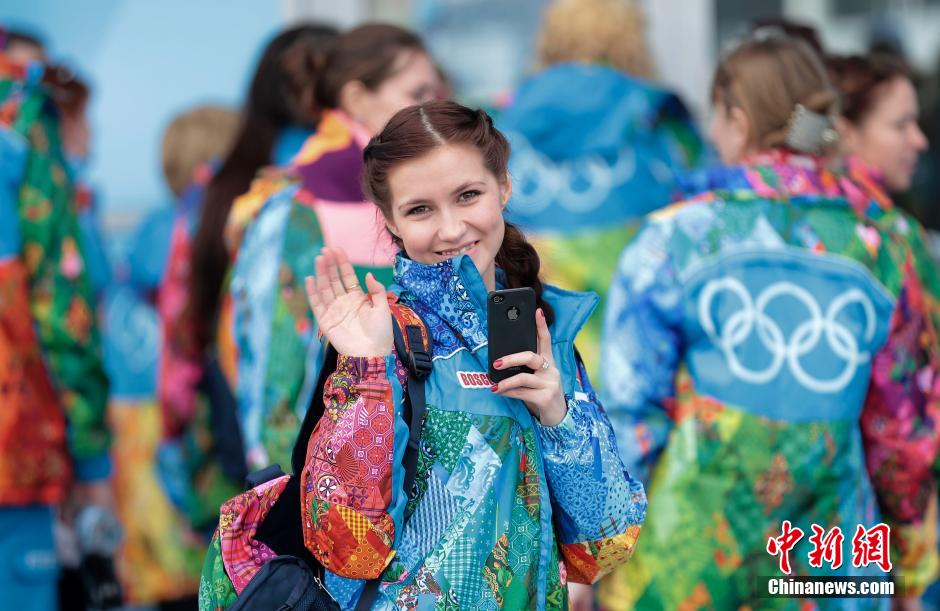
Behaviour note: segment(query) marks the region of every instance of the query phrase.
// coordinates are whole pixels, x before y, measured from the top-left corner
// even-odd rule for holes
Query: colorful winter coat
[[[63,499],[72,472],[81,480],[95,480],[106,476],[110,469],[108,454],[109,436],[104,417],[108,383],[102,366],[97,326],[94,317],[94,297],[83,259],[72,184],[62,152],[55,109],[40,83],[42,65],[21,66],[0,55],[0,256],[0,466],[0,505],[55,504]]]
[[[773,152],[753,157],[747,164],[710,172],[700,184],[706,192],[652,214],[620,260],[605,316],[603,360],[605,399],[626,467],[646,481],[654,508],[633,562],[602,582],[598,596],[603,609],[750,608],[817,608],[797,600],[761,598],[759,576],[781,576],[779,558],[768,553],[768,538],[779,536],[785,519],[807,534],[788,555],[794,575],[884,575],[876,565],[854,567],[852,541],[860,524],[867,530],[883,521],[890,526],[894,568],[914,595],[936,572],[936,487],[932,474],[940,428],[938,356],[934,317],[936,282],[917,272],[929,272],[917,224],[878,204],[877,197],[825,168],[822,160]],[[839,526],[844,536],[844,562],[840,568],[809,566],[813,523],[827,531]],[[818,599],[819,608],[876,608],[889,601]]]
[[[116,509],[124,527],[124,540],[116,560],[127,604],[150,605],[195,595],[209,533],[201,534],[198,527],[212,523],[218,504],[240,489],[240,482],[227,482],[212,458],[212,438],[208,424],[208,404],[194,392],[202,369],[191,361],[182,343],[193,337],[182,321],[189,274],[189,240],[204,185],[212,173],[207,166],[197,170],[195,182],[181,195],[178,209],[167,207],[148,213],[129,236],[111,235],[112,241],[127,240],[126,259],[118,261],[112,283],[104,293],[104,341],[106,362],[112,383],[108,417],[114,429],[115,472],[113,482]],[[141,507],[146,507],[147,520],[140,519]],[[180,406],[189,397],[188,411]]]
[[[255,469],[274,463],[289,465],[290,450],[308,404],[320,356],[316,325],[307,304],[303,279],[314,271],[314,259],[324,245],[341,244],[362,279],[369,270],[386,283],[390,278],[394,249],[375,206],[364,200],[360,184],[362,153],[370,135],[340,111],[324,112],[316,133],[309,137],[287,168],[269,170],[254,183],[250,192],[235,201],[229,220],[227,240],[234,259],[229,295],[233,308],[232,327],[237,349],[237,392],[239,416],[249,467]]]
[[[173,220],[168,250],[157,296],[157,305],[160,322],[162,343],[159,367],[158,390],[165,433],[170,437],[177,436],[194,417],[197,402],[196,389],[202,376],[202,364],[192,343],[194,332],[187,308],[190,281],[190,264],[192,253],[192,242],[196,232],[206,187],[211,179],[214,170],[209,163],[197,168],[192,184],[184,190],[179,199],[179,207]]]
[[[599,293],[602,309],[619,254],[636,230],[637,220],[643,215],[676,200],[676,176],[696,165],[702,157],[703,144],[685,107],[676,95],[607,67],[565,63],[545,70],[523,83],[510,106],[502,112],[497,123],[512,145],[510,168],[514,186],[508,216],[524,230],[540,254],[545,280],[566,289]],[[590,374],[596,377],[600,351],[601,317],[589,321],[577,342]]]
[[[326,585],[344,608],[353,608],[365,579],[383,576],[375,609],[499,608],[508,609],[567,609],[567,579],[590,584],[630,557],[647,509],[643,487],[623,470],[609,423],[573,350],[573,339],[595,307],[596,297],[547,287],[544,295],[557,315],[551,328],[555,361],[561,371],[568,414],[556,427],[538,424],[521,401],[492,395],[487,378],[486,288],[471,259],[465,255],[430,267],[399,256],[396,263],[394,293],[427,323],[432,342],[433,372],[425,384],[429,412],[422,433],[415,489],[410,497],[402,488],[404,473],[400,466],[409,433],[402,416],[404,369],[394,356],[363,358],[341,356],[324,392],[325,414],[310,440],[301,486],[305,544],[328,569]],[[223,508],[218,537],[206,562],[200,608],[223,608],[228,579],[241,590],[272,552],[252,539],[257,523],[286,481],[282,478],[261,494],[247,494]]]

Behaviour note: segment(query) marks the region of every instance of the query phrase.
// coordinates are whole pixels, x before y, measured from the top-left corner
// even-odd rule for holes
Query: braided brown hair
[[[409,107],[398,112],[364,150],[363,191],[388,220],[392,217],[391,209],[392,195],[389,188],[388,177],[391,170],[400,164],[421,157],[437,147],[448,144],[468,144],[477,149],[483,157],[484,166],[502,182],[508,177],[509,144],[504,135],[495,128],[489,115],[484,110],[474,110],[450,101],[437,101]],[[506,274],[509,288],[531,287],[535,291],[538,305],[543,311],[549,324],[554,320],[553,309],[543,300],[543,284],[539,277],[540,261],[537,253],[519,229],[509,222],[505,222],[505,235],[496,257],[496,263]],[[392,235],[393,241],[403,250],[403,244],[397,236]]]

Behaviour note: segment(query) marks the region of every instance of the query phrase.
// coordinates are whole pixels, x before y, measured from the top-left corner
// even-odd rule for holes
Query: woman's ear
[[[387,229],[391,235],[395,238],[400,238],[398,233],[397,228],[390,220],[386,220],[386,225]]]
[[[731,130],[734,144],[738,154],[739,158],[745,156],[750,150],[750,133],[751,129],[750,122],[744,110],[735,106],[729,109],[729,127]]]
[[[340,90],[338,98],[338,102],[341,109],[348,115],[362,123],[364,115],[368,112],[366,108],[368,91],[364,84],[357,80],[353,80],[344,84]]]
[[[511,197],[512,191],[512,181],[511,176],[507,173],[503,181],[500,182],[501,208],[504,209]]]

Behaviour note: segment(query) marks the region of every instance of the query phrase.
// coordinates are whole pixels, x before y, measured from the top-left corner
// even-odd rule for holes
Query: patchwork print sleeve
[[[667,248],[668,226],[664,222],[646,225],[622,255],[609,292],[605,314],[601,368],[604,384],[603,403],[614,429],[620,454],[625,466],[632,475],[648,483],[651,471],[666,443],[672,422],[664,404],[674,396],[674,377],[681,350],[681,324],[682,291]]]
[[[295,434],[300,424],[295,409],[308,370],[314,370],[319,357],[315,320],[307,303],[303,282],[306,272],[314,268],[315,258],[324,243],[314,210],[295,201],[296,189],[287,189],[274,195],[265,205],[244,232],[244,238],[239,247],[230,288],[235,318],[233,333],[238,346],[238,395],[243,434],[249,465],[253,468],[273,463],[288,464]],[[271,256],[272,245],[279,249],[276,256]]]
[[[199,611],[224,611],[234,604],[237,598],[237,593],[232,581],[228,578],[223,561],[220,537],[217,531],[211,540],[204,563],[200,580],[198,596]]]
[[[918,593],[932,582],[938,570],[937,539],[937,485],[933,469],[940,439],[940,356],[929,304],[935,301],[915,270],[914,262],[910,257],[903,266],[904,276],[887,343],[873,358],[871,380],[861,419],[866,461],[884,521],[892,527],[892,548],[895,574],[902,575],[909,592]]]
[[[186,305],[190,279],[190,263],[192,240],[189,229],[189,222],[185,213],[179,213],[174,221],[166,270],[162,279],[157,300],[163,346],[160,352],[160,369],[158,377],[158,393],[163,421],[164,434],[170,437],[177,437],[192,419],[195,412],[196,400],[196,388],[202,375],[202,367],[192,340],[194,328],[193,319]]]
[[[569,580],[581,583],[593,583],[630,558],[646,514],[647,501],[643,485],[624,470],[610,423],[587,379],[583,364],[579,362],[579,371],[583,389],[568,400],[568,413],[562,422],[552,427],[538,426],[544,453],[544,461],[560,548],[565,561]]]
[[[393,354],[385,357],[339,357],[336,370],[330,377],[324,390],[324,413],[309,441],[305,466],[301,474],[301,485],[304,537],[305,545],[327,569],[343,577],[358,579],[373,579],[379,576],[394,556],[394,544],[401,530],[407,497],[402,491],[404,474],[400,467],[408,439],[408,429],[401,415],[403,370]]]
[[[95,298],[81,245],[81,235],[73,200],[73,187],[66,174],[58,151],[57,126],[51,117],[42,115],[30,132],[30,156],[18,204],[22,230],[22,257],[29,275],[30,307],[41,344],[68,418],[69,444],[77,478],[83,481],[94,481],[106,478],[111,469],[108,453],[110,434],[105,416],[109,385],[102,358],[100,337],[95,311]]]

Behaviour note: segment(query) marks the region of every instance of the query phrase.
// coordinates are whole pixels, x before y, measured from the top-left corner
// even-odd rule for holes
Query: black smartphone
[[[497,370],[493,366],[494,361],[510,354],[527,351],[537,352],[536,303],[536,296],[533,288],[526,287],[522,288],[500,290],[489,292],[487,301],[488,323],[488,374],[492,382],[496,383],[519,373],[531,373],[532,370],[524,366],[518,366]]]

